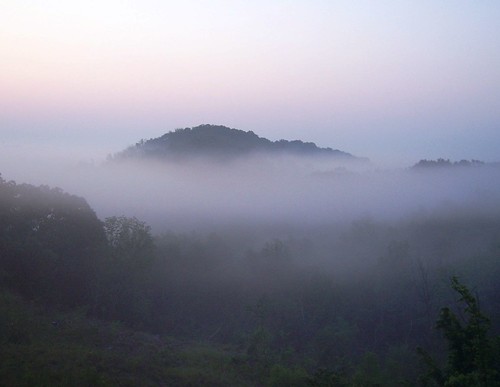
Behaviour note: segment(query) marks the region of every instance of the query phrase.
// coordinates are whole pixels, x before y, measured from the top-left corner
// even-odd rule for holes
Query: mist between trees
[[[318,385],[326,379],[330,385],[417,385],[421,372],[416,347],[423,347],[440,361],[446,352],[445,342],[434,326],[443,305],[456,306],[456,296],[450,288],[450,278],[456,275],[479,296],[481,310],[492,319],[491,334],[499,334],[500,310],[498,303],[500,264],[500,189],[499,168],[492,166],[421,171],[413,169],[380,171],[364,165],[331,164],[319,159],[281,157],[276,159],[254,158],[227,164],[202,160],[178,164],[124,163],[78,167],[78,173],[54,173],[50,179],[78,197],[57,189],[4,181],[0,183],[1,286],[27,299],[64,310],[84,307],[86,315],[106,321],[119,321],[136,330],[210,344],[230,346],[234,352],[232,366],[241,370],[241,385],[303,385]],[[242,364],[252,367],[253,373],[242,371]],[[8,335],[1,338],[5,342],[16,341]]]

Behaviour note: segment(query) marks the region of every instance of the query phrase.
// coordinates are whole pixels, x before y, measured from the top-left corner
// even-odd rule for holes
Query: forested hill
[[[273,141],[257,136],[254,132],[228,128],[224,126],[208,125],[202,125],[192,128],[179,129],[167,133],[160,137],[147,140],[142,140],[136,144],[117,154],[112,158],[116,160],[132,158],[152,158],[183,159],[202,156],[206,156],[217,159],[224,159],[247,155],[254,153],[269,154],[284,154],[306,156],[314,156],[318,155],[330,157],[356,159],[351,154],[330,148],[321,148],[310,142],[305,142],[298,140],[291,141],[285,140]]]

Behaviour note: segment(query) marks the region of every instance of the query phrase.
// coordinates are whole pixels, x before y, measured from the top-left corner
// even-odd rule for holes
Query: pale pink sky
[[[271,139],[301,139],[368,157],[375,161],[412,163],[422,158],[474,158],[497,162],[500,145],[500,2],[455,0],[407,2],[395,1],[307,1],[303,0],[255,1],[163,1],[155,0],[47,1],[3,0],[0,4],[0,148],[26,143],[78,149],[94,158],[103,157],[143,138],[155,137],[175,128],[211,123],[249,130]]]

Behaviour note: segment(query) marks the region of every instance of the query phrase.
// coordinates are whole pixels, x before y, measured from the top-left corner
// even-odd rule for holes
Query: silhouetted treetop
[[[84,198],[66,193],[60,189],[43,186],[38,187],[27,184],[17,184],[12,181],[6,181],[0,178],[0,288],[4,287],[16,291],[29,298],[41,298],[50,303],[67,306],[72,306],[90,301],[90,290],[95,271],[99,264],[100,255],[106,244],[106,238],[101,222]]]
[[[181,159],[202,156],[207,156],[218,159],[226,159],[254,153],[304,155],[316,155],[349,158],[356,158],[348,153],[330,148],[321,148],[311,142],[305,142],[298,140],[290,141],[286,140],[272,141],[257,135],[253,132],[229,128],[224,126],[210,125],[206,124],[191,128],[179,129],[167,133],[160,137],[141,141],[114,156],[113,159],[142,158],[158,158]]]
[[[461,160],[457,162],[453,162],[447,159],[440,158],[436,160],[432,160],[422,159],[412,167],[413,169],[434,168],[439,168],[460,167],[475,167],[484,165],[485,163],[481,161],[472,159],[473,160]]]

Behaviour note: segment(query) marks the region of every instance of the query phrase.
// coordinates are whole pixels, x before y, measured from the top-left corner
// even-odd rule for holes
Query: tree
[[[143,222],[134,217],[131,218],[122,216],[120,217],[113,216],[105,219],[104,225],[104,229],[111,252],[112,258],[116,263],[126,265],[128,270],[140,270],[150,267],[152,263],[154,254],[154,244],[150,227]]]
[[[102,317],[127,322],[140,327],[150,322],[152,310],[151,295],[152,268],[155,254],[155,247],[149,226],[134,217],[130,218],[122,216],[106,218],[104,224],[104,229],[108,244],[108,251],[109,257],[103,266],[96,290],[95,305],[95,313]]]
[[[480,387],[500,386],[500,376],[496,368],[498,364],[498,338],[493,339],[487,336],[491,321],[481,313],[478,302],[466,286],[459,282],[456,276],[451,278],[451,286],[460,296],[459,301],[464,304],[463,312],[468,317],[461,319],[448,307],[442,308],[437,324],[437,328],[442,330],[448,344],[448,358],[446,368],[442,371],[428,353],[421,349],[417,349],[428,368],[427,374],[423,379],[424,385],[430,385],[431,381],[440,386],[453,387]]]
[[[50,188],[46,186],[37,187],[27,184],[17,184],[13,181],[7,182],[0,178],[0,283],[30,299],[41,299],[45,302],[68,307],[89,303],[92,285],[105,243],[105,238],[101,222],[86,201],[82,198],[68,194],[57,188]]]

